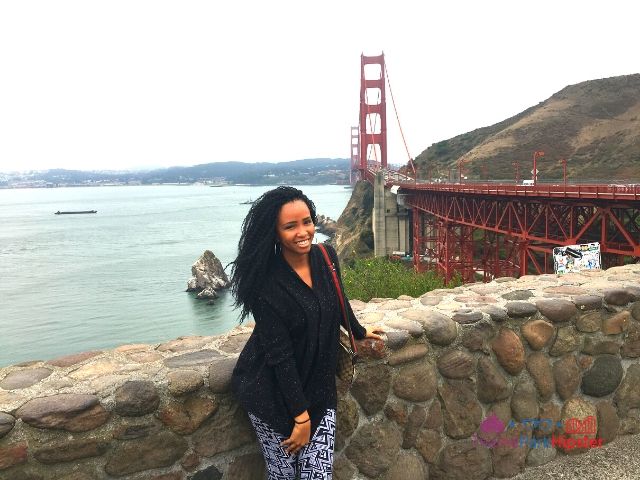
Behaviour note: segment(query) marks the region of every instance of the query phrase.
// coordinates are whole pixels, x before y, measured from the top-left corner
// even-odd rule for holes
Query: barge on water
[[[59,215],[76,214],[94,214],[98,212],[95,210],[88,210],[86,211],[59,211],[55,212],[55,215]]]

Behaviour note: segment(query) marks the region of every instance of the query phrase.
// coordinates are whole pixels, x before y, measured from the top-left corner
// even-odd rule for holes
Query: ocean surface
[[[237,325],[238,314],[232,309],[232,295],[225,291],[213,306],[196,299],[194,294],[185,292],[192,265],[206,249],[212,250],[225,266],[235,258],[242,220],[250,207],[240,202],[254,199],[272,187],[232,186],[213,188],[206,186],[162,186],[92,187],[0,190],[0,367],[30,360],[44,360],[84,351],[109,348],[128,343],[158,343],[186,335],[210,335],[222,333]],[[315,202],[318,213],[338,219],[352,192],[341,185],[299,187]],[[58,210],[97,210],[98,214],[76,215],[53,215]],[[319,240],[327,238],[317,234]]]

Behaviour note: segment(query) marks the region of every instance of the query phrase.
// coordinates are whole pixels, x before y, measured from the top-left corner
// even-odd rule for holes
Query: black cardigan
[[[331,275],[319,247],[312,245],[310,256],[312,288],[308,287],[283,258],[279,255],[271,269],[269,277],[258,296],[254,312],[255,327],[240,356],[233,372],[232,387],[235,397],[243,408],[267,423],[284,437],[288,437],[293,429],[294,417],[308,409],[311,419],[312,435],[328,408],[337,408],[335,376],[339,327],[342,315]],[[359,340],[365,337],[366,329],[359,324],[347,300],[346,305],[354,337]],[[338,259],[334,249],[327,245],[327,250],[339,273]]]

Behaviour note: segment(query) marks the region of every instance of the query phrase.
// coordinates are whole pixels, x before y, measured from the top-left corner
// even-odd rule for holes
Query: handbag
[[[346,309],[344,296],[338,278],[335,265],[331,260],[323,244],[318,244],[331,274],[338,299],[342,315],[342,319],[337,349],[337,353],[336,376],[343,382],[350,386],[353,380],[355,373],[355,364],[357,357],[357,349],[354,337],[351,328]]]

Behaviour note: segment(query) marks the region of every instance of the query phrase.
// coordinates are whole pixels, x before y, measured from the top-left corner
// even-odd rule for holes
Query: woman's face
[[[283,205],[278,216],[276,231],[284,256],[289,257],[292,255],[301,255],[309,253],[315,232],[315,226],[312,220],[310,211],[305,202],[301,200],[295,200]]]

